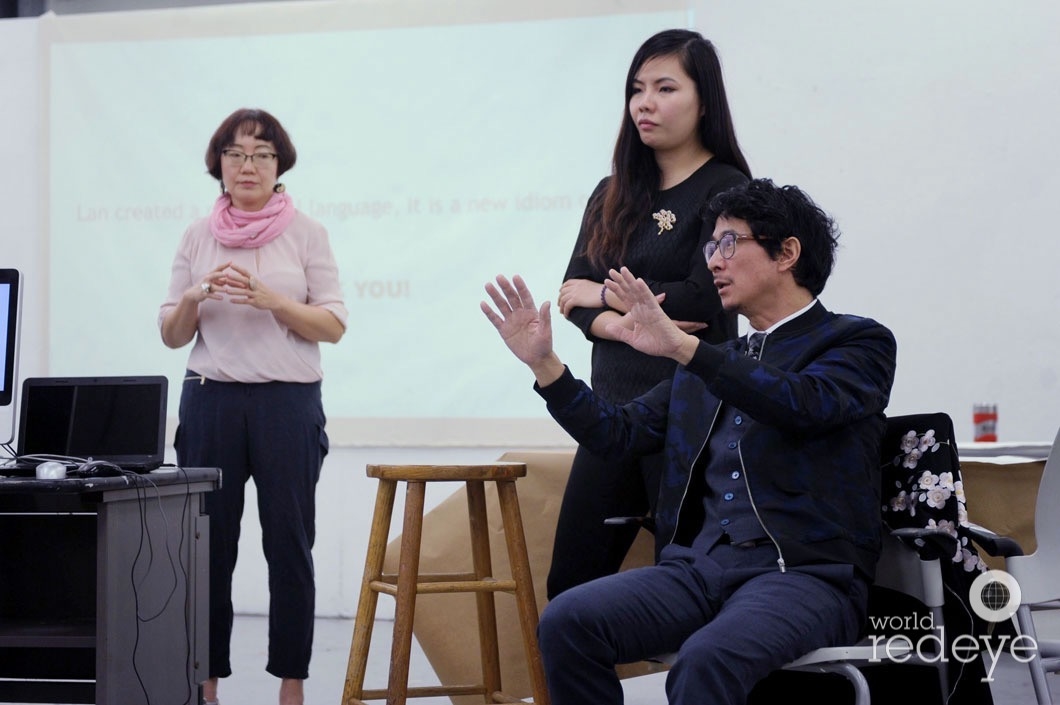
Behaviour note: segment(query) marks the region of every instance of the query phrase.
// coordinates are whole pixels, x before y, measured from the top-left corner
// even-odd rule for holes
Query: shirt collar
[[[819,301],[815,298],[808,304],[799,310],[780,320],[772,325],[764,331],[759,331],[749,326],[747,335],[748,339],[753,334],[757,332],[761,332],[767,335],[772,333],[781,326],[802,315],[808,311]]]

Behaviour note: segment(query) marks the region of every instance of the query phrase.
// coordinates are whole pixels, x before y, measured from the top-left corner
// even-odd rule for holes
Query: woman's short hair
[[[239,135],[249,135],[273,143],[277,156],[277,176],[281,175],[294,166],[296,159],[296,151],[286,131],[278,120],[268,112],[260,109],[241,108],[229,115],[216,130],[211,138],[206,151],[205,160],[208,173],[219,181],[222,177],[221,164],[221,152],[231,146]]]

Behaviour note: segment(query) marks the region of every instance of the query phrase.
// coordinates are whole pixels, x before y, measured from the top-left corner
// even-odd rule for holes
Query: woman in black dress
[[[626,266],[643,278],[660,298],[664,311],[685,329],[715,343],[736,336],[736,317],[724,312],[702,253],[709,232],[702,232],[701,210],[713,195],[750,179],[750,170],[736,140],[715,46],[695,31],[673,29],[655,34],[640,47],[629,68],[625,89],[626,105],[614,152],[612,174],[601,181],[590,197],[557,301],[561,314],[580,328],[592,344],[592,389],[614,403],[626,403],[672,375],[676,364],[669,360],[647,356],[607,336],[606,324],[623,320],[625,304],[602,286],[610,268]],[[617,571],[639,527],[604,525],[606,517],[649,515],[657,494],[660,455],[618,465],[604,461],[578,447],[561,506],[547,588],[550,599],[567,588]]]

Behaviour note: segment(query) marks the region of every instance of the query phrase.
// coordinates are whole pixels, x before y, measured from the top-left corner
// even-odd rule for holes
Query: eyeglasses
[[[737,234],[732,232],[727,232],[717,240],[708,241],[703,248],[705,258],[708,262],[716,251],[720,250],[722,258],[726,259],[730,259],[734,256],[736,249],[736,242],[739,240],[752,240],[757,239],[750,235]]]
[[[226,149],[221,152],[223,158],[228,165],[242,167],[248,159],[252,162],[253,166],[258,167],[266,166],[274,162],[277,158],[277,154],[268,152],[257,152],[248,155],[238,150]]]

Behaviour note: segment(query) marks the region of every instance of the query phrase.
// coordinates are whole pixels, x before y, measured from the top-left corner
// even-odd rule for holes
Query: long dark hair
[[[615,263],[607,261],[623,256],[629,237],[634,233],[645,213],[650,210],[652,193],[658,189],[660,177],[653,150],[642,142],[628,107],[633,93],[633,84],[637,74],[646,62],[657,57],[674,56],[679,57],[683,69],[694,82],[703,111],[699,124],[699,136],[702,144],[719,161],[733,166],[751,178],[750,169],[738,145],[723,82],[719,57],[713,44],[699,33],[691,30],[671,29],[657,33],[643,43],[632,60],[626,79],[622,122],[614,151],[611,176],[605,189],[589,204],[587,254],[591,262],[598,266]]]

